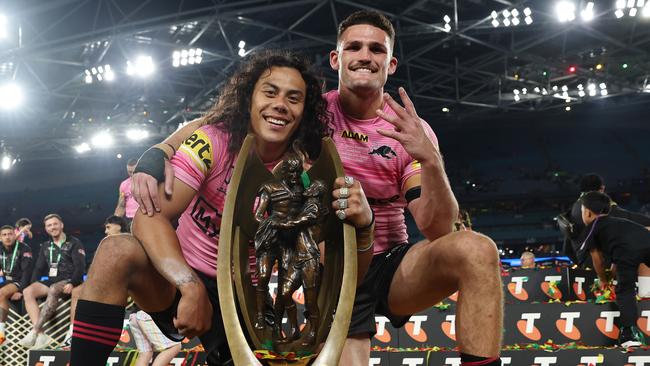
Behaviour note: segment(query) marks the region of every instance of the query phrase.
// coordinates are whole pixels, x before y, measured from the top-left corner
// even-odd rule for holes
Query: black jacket
[[[49,279],[51,282],[68,281],[76,286],[83,282],[83,276],[85,268],[85,251],[81,242],[76,238],[72,236],[66,236],[66,241],[60,248],[51,241],[42,242],[31,280],[33,282],[40,280],[41,276],[48,276],[51,262],[57,262],[60,254],[60,259],[57,266],[57,276]]]
[[[567,231],[563,231],[564,237],[564,253],[575,263],[582,267],[593,267],[590,255],[586,252],[579,250],[587,236],[588,232],[582,220],[580,197],[572,206],[570,211],[564,215],[570,221],[571,229]],[[646,216],[642,214],[629,211],[619,207],[616,203],[612,203],[609,215],[611,217],[627,219],[643,226],[650,226],[650,217]]]
[[[6,249],[4,245],[0,245],[0,267],[3,271],[6,283],[15,283],[21,291],[29,285],[34,262],[31,249],[27,244],[20,242],[16,242],[10,249]],[[17,247],[15,257],[14,259],[14,251]]]

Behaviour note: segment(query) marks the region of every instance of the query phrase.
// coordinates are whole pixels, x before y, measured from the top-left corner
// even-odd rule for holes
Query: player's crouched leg
[[[471,231],[453,233],[455,245],[450,246],[451,250],[457,252],[453,256],[457,259],[458,287],[459,292],[456,319],[456,328],[459,346],[464,362],[470,362],[477,359],[494,359],[494,364],[498,364],[498,355],[500,350],[503,322],[503,302],[502,285],[499,268],[499,255],[495,243],[487,236]]]

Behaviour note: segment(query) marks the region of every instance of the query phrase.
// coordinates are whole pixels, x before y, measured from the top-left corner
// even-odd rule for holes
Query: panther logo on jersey
[[[370,155],[375,154],[387,159],[391,159],[394,155],[395,158],[397,155],[395,151],[390,147],[386,145],[383,145],[379,147],[375,149],[374,149],[369,153]]]

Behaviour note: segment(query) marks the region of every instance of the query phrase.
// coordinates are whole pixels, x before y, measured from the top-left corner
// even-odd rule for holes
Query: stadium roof
[[[559,21],[556,5],[561,1],[453,0],[394,1],[390,0],[297,0],[273,1],[183,0],[179,1],[145,0],[24,0],[5,3],[0,21],[0,58],[0,84],[12,81],[23,91],[23,106],[0,114],[0,125],[3,131],[0,149],[24,160],[59,158],[78,154],[75,148],[96,132],[109,129],[116,137],[116,144],[129,144],[123,135],[129,126],[147,130],[152,141],[173,132],[181,122],[195,118],[213,103],[219,86],[243,54],[270,47],[298,49],[310,55],[323,68],[329,88],[336,87],[336,74],[328,67],[328,53],[335,46],[336,23],[357,9],[377,9],[390,16],[397,28],[396,56],[399,60],[398,72],[389,78],[388,91],[405,86],[423,117],[431,120],[496,120],[506,112],[558,111],[563,114],[566,107],[583,108],[597,103],[615,106],[648,103],[650,93],[650,17],[650,7],[642,0],[614,1],[569,1],[576,8],[561,8],[563,17],[576,19]],[[127,74],[127,60],[136,71],[139,56],[147,56],[154,71],[146,79]],[[0,102],[18,96],[19,90],[0,87]],[[587,10],[592,9],[593,21],[584,20]],[[187,65],[183,65],[181,55],[187,55]]]

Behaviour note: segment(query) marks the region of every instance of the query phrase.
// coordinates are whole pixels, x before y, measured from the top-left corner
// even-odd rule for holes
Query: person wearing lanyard
[[[0,226],[0,240],[2,244],[0,247],[0,320],[0,344],[4,343],[5,339],[5,323],[8,317],[9,305],[9,301],[13,301],[20,300],[22,296],[21,290],[29,284],[32,266],[32,253],[30,247],[16,239],[16,235],[13,226],[9,225]]]
[[[52,338],[44,333],[43,325],[54,315],[58,301],[70,295],[74,287],[82,283],[85,266],[85,251],[81,242],[75,237],[66,235],[63,230],[64,225],[60,216],[56,214],[49,214],[44,219],[45,229],[51,240],[42,243],[31,279],[32,283],[23,291],[26,309],[34,328],[19,342],[21,346],[32,349],[41,349],[52,343]],[[38,305],[37,299],[48,296],[41,311]],[[47,280],[41,282],[41,276],[48,276]]]

